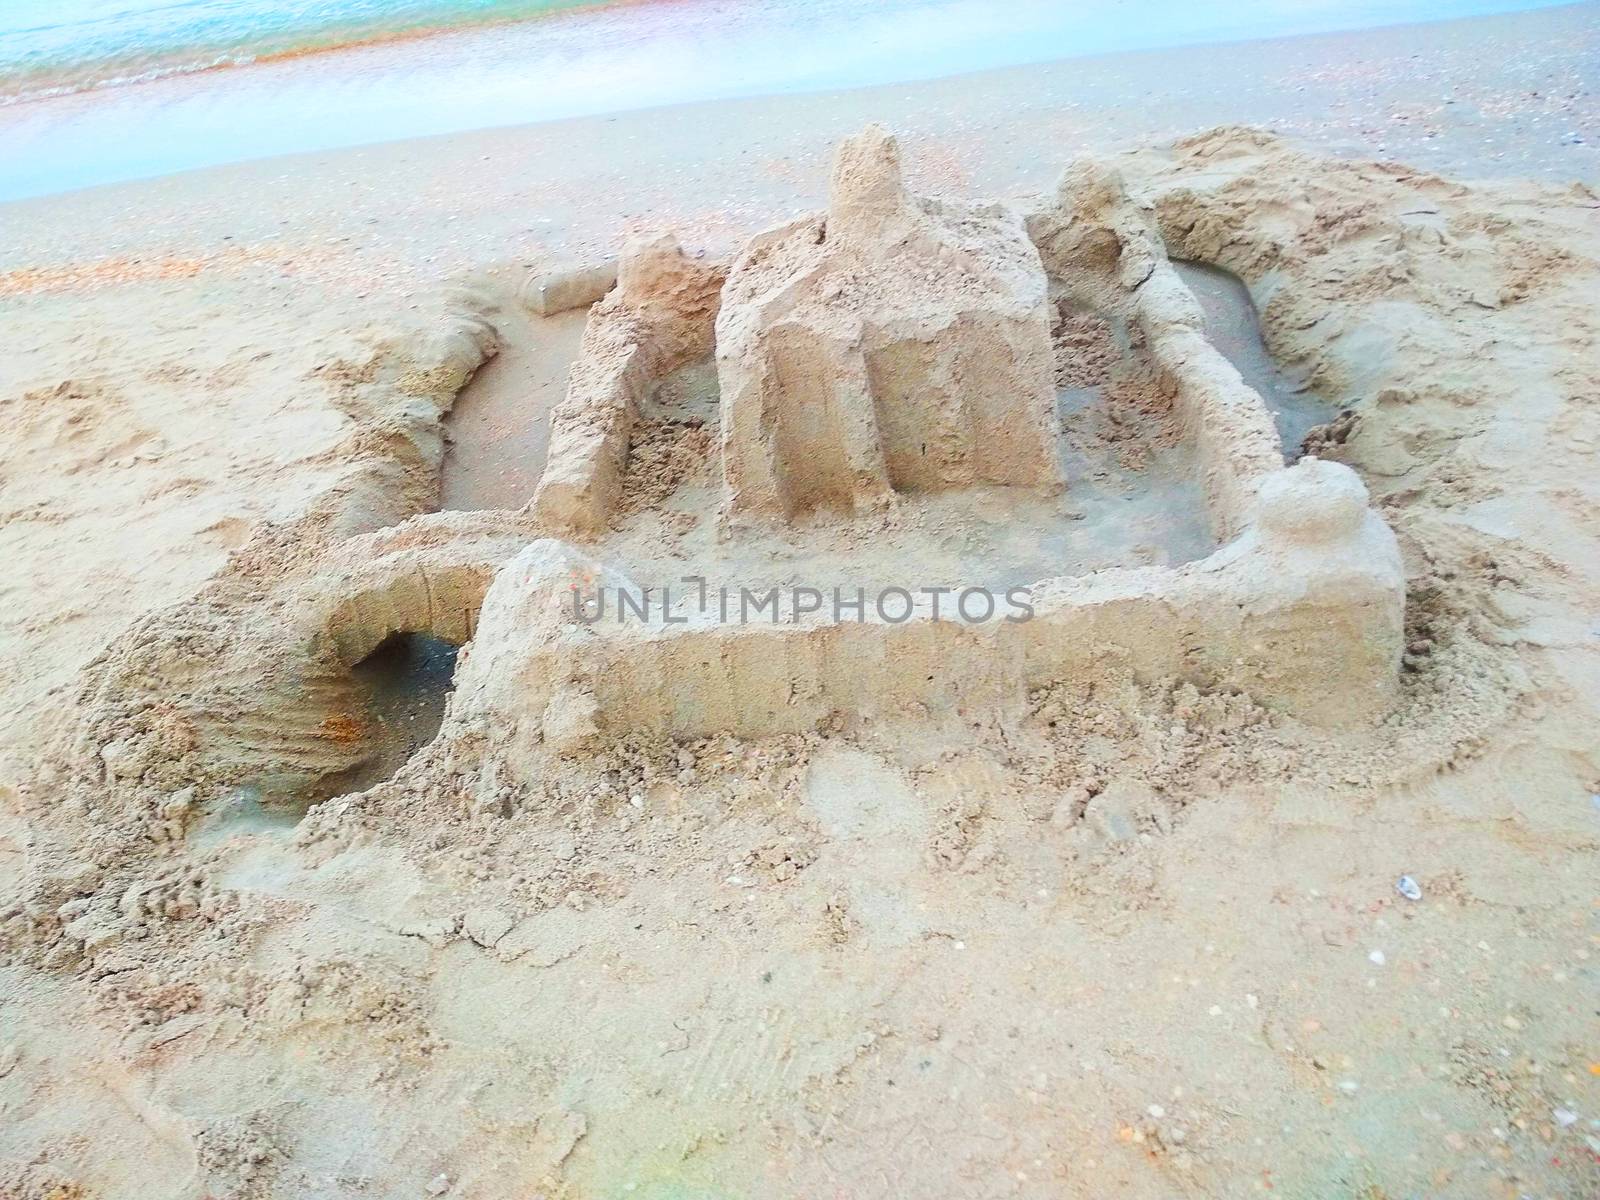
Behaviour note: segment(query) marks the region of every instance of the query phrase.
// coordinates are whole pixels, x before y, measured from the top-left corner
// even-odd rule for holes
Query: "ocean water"
[[[161,75],[250,63],[264,58],[410,34],[537,17],[558,10],[600,4],[607,0],[3,0],[0,4],[0,103],[90,87],[149,80]]]
[[[1333,31],[1545,7],[1553,0],[976,0],[273,0],[0,0],[0,201],[266,156],[719,98],[867,86],[1093,54]]]

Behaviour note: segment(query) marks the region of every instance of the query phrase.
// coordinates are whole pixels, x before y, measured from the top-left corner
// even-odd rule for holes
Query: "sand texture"
[[[926,480],[886,464],[870,504],[834,471],[741,512],[743,450],[774,451],[770,427],[729,448],[735,407],[795,403],[753,372],[772,324],[729,244],[788,245],[813,219],[711,239],[619,241],[578,268],[620,282],[593,310],[545,317],[527,266],[490,254],[456,284],[280,275],[271,261],[10,297],[0,472],[0,1197],[44,1198],[994,1196],[1591,1197],[1600,1185],[1600,1050],[1594,1024],[1600,601],[1600,200],[1587,185],[1455,180],[1391,162],[1331,158],[1259,130],[1227,126],[1102,160],[1043,144],[1062,186],[993,207],[953,194],[936,211],[1036,259],[1005,281],[1019,333],[999,358],[1055,404],[1006,430],[1024,448],[1052,442],[1049,476],[994,478],[957,447]],[[564,587],[674,582],[694,568],[757,584],[1024,579],[1068,607],[1082,588],[1125,587],[1169,607],[1021,650],[1010,675],[993,645],[884,643],[747,723],[793,664],[762,649],[738,687],[683,688],[658,720],[641,703],[695,675],[702,645],[665,629],[575,632]],[[356,671],[401,632],[462,646],[440,733],[378,780],[363,772],[383,735]],[[1301,444],[1282,445],[1271,405],[1235,371],[1169,257],[1221,267],[1249,287],[1268,352],[1326,414]],[[1342,640],[1302,641],[1305,597],[1348,596],[1364,580]],[[997,291],[974,270],[974,312]]]

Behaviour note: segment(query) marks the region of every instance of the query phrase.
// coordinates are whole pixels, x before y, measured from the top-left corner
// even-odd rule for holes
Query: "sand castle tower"
[[[802,218],[752,239],[729,273],[716,330],[723,461],[730,511],[788,517],[815,507],[849,511],[878,504],[894,492],[928,492],[984,484],[1053,489],[1061,486],[1046,274],[1019,216],[1002,206],[942,202],[908,195],[902,180],[898,144],[883,128],[874,125],[842,143],[836,155],[827,212]]]

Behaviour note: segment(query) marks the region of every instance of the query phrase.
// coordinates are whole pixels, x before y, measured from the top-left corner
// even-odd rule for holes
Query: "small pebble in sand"
[[[1383,951],[1379,949],[1375,949],[1369,953],[1368,958],[1374,965],[1383,966],[1386,962],[1386,957]]]

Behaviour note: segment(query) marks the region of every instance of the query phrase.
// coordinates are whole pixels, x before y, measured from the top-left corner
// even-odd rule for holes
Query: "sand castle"
[[[486,738],[531,772],[546,754],[579,752],[621,734],[758,736],[811,729],[833,720],[1019,712],[1031,689],[1109,669],[1235,691],[1311,723],[1356,723],[1381,715],[1395,695],[1403,642],[1404,582],[1395,540],[1349,468],[1309,458],[1287,466],[1269,407],[1207,339],[1199,307],[1169,261],[1159,235],[1111,169],[1085,162],[1068,169],[1054,198],[1031,212],[918,199],[905,191],[895,140],[874,127],[840,147],[828,209],[755,236],[728,269],[692,259],[666,234],[628,245],[613,290],[592,307],[537,491],[523,513],[435,513],[338,543],[321,564],[282,583],[261,620],[239,616],[238,670],[218,671],[212,695],[194,697],[209,771],[314,779],[348,768],[364,751],[329,715],[352,703],[341,683],[352,666],[396,633],[428,633],[464,646],[441,738]],[[1025,621],[953,581],[943,598],[908,587],[896,606],[793,603],[735,617],[717,603],[645,608],[628,621],[591,619],[579,601],[600,589],[645,596],[660,580],[635,578],[614,531],[631,503],[629,465],[653,398],[677,371],[714,367],[718,398],[702,425],[721,545],[780,529],[791,547],[889,510],[980,492],[992,508],[1022,497],[1071,497],[1081,484],[1063,464],[1055,376],[1075,351],[1051,338],[1055,317],[1072,304],[1125,330],[1124,357],[1150,380],[1149,401],[1189,447],[1213,549],[1189,560],[1012,579],[1027,597]],[[644,542],[665,538],[667,514],[653,501],[631,505]],[[675,577],[701,566],[688,553]]]
[[[616,492],[631,410],[649,384],[627,370],[654,360],[663,372],[714,340],[721,399],[720,455],[726,513],[782,520],[815,508],[854,512],[901,494],[993,484],[1071,490],[1057,455],[1048,294],[1054,286],[1127,323],[1171,390],[1174,411],[1197,452],[1211,524],[1223,545],[1208,558],[1173,569],[1134,569],[1036,581],[1032,621],[935,620],[924,604],[907,620],[801,620],[781,625],[724,622],[719,613],[600,627],[574,620],[567,597],[574,578],[597,579],[607,568],[570,547],[542,541],[520,554],[489,589],[477,642],[462,667],[456,717],[506,718],[530,746],[554,729],[567,747],[581,734],[638,727],[686,735],[728,730],[748,735],[812,727],[835,712],[1013,702],[1030,688],[1117,660],[1144,672],[1239,689],[1313,721],[1350,721],[1381,711],[1393,693],[1401,650],[1404,584],[1394,539],[1348,468],[1312,459],[1287,467],[1269,409],[1206,339],[1200,310],[1114,172],[1088,162],[1067,171],[1054,203],[1024,218],[1002,207],[943,204],[907,194],[894,139],[874,127],[840,146],[827,210],[755,236],[732,266],[715,305],[709,273],[682,260],[640,271],[677,252],[657,242],[630,249],[618,290],[595,309],[534,511],[563,533],[598,529]],[[595,427],[610,431],[607,453],[556,460]],[[657,281],[656,292],[629,291],[634,276]]]

